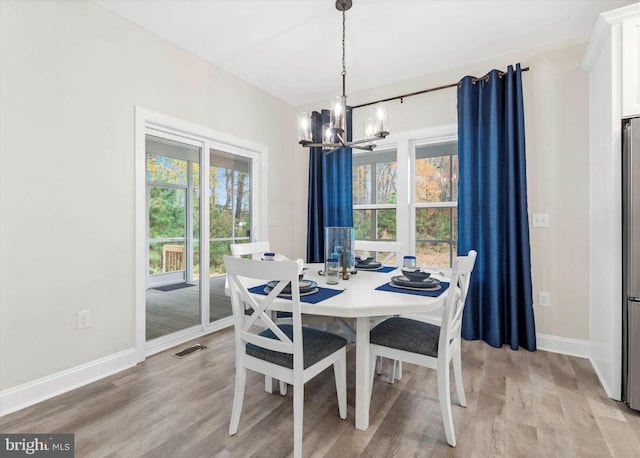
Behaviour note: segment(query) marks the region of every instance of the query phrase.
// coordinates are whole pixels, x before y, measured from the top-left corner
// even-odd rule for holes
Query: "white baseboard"
[[[537,349],[539,350],[579,357],[584,358],[590,358],[590,344],[588,340],[581,340],[542,334],[536,334]],[[441,324],[441,317],[422,315],[406,315],[406,317],[423,321],[440,326]]]
[[[20,385],[0,392],[0,416],[6,415],[98,380],[136,365],[138,361],[137,351],[132,348],[88,363]]]
[[[612,390],[608,382],[608,378],[603,376],[602,372],[599,369],[599,365],[594,363],[590,358],[591,365],[594,369],[599,380],[608,397],[617,401],[621,401],[621,389],[616,390]]]
[[[541,334],[537,334],[537,349],[572,356],[584,358],[590,358],[590,342],[587,340],[582,340]]]

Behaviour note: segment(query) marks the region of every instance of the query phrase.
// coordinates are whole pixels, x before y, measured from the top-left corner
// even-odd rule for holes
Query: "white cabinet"
[[[605,390],[610,397],[619,400],[621,396],[622,358],[622,314],[621,293],[622,289],[621,170],[621,118],[640,115],[639,64],[640,38],[640,3],[604,13],[598,19],[583,60],[583,67],[589,74],[589,159],[590,163],[589,232],[589,257],[590,261],[589,304],[590,360]]]
[[[624,19],[622,23],[622,50],[621,67],[622,71],[621,75],[622,79],[622,117],[627,117],[640,116],[640,16]],[[634,5],[638,9],[640,10],[640,6]]]

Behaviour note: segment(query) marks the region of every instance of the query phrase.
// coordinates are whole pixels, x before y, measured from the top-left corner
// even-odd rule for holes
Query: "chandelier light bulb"
[[[311,113],[305,112],[301,112],[298,117],[298,135],[300,144],[307,144],[312,142],[311,121]]]
[[[374,107],[374,124],[373,135],[377,137],[385,137],[389,134],[387,112],[386,105],[382,104],[379,104]]]
[[[330,105],[331,109],[330,114],[330,127],[336,130],[336,132],[341,133],[346,132],[346,96],[338,96],[330,99]]]
[[[332,138],[332,132],[331,128],[329,124],[324,124],[323,127],[323,143],[328,144],[333,143]]]

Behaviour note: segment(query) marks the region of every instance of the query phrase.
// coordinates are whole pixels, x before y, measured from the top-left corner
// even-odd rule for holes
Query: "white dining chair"
[[[230,244],[230,249],[233,256],[238,258],[245,257],[252,259],[261,259],[261,255],[267,252],[270,252],[270,241],[258,241],[256,242],[238,243]],[[281,312],[276,312],[276,322],[283,321],[290,321],[289,318],[290,314]],[[273,385],[272,378],[266,375],[265,380],[265,391],[269,392],[273,392]],[[280,394],[284,396],[287,394],[287,385],[284,381],[279,381],[279,386]],[[245,314],[251,313],[250,308],[245,303]],[[260,326],[265,327],[258,319],[255,324]],[[277,318],[279,314],[280,319]]]
[[[398,241],[382,241],[354,240],[354,250],[357,256],[366,257],[373,254],[377,261],[378,255],[384,256],[379,261],[383,265],[387,265],[393,259],[396,266],[401,267],[403,258],[401,254],[402,248],[402,243]],[[402,364],[400,361],[388,360],[388,382],[393,384],[395,379],[401,380],[402,374]],[[376,363],[376,370],[379,375],[382,371],[382,359],[380,356]],[[372,322],[375,324],[379,323],[382,319],[377,319]]]
[[[294,441],[293,445],[294,457],[301,457],[302,453],[304,384],[327,368],[333,366],[337,392],[339,415],[343,420],[347,417],[346,372],[346,339],[328,332],[302,326],[300,308],[299,279],[299,264],[295,261],[266,262],[223,255],[229,284],[234,318],[236,361],[236,376],[233,406],[228,434],[234,435],[238,430],[244,395],[247,369],[277,378],[293,385]],[[275,324],[269,315],[273,302],[290,282],[291,288],[291,301],[293,324]],[[252,280],[263,282],[276,282],[266,296],[249,293],[245,282]],[[260,318],[268,327],[259,333],[254,324]],[[254,310],[247,320],[244,309],[245,302]]]
[[[388,318],[373,328],[370,333],[371,377],[371,393],[373,388],[374,364],[377,355],[430,368],[437,370],[437,381],[440,407],[447,441],[452,447],[456,446],[456,441],[451,408],[450,383],[450,366],[452,362],[458,400],[461,406],[466,407],[466,403],[461,368],[461,322],[469,286],[470,278],[475,263],[477,252],[471,249],[467,256],[460,256],[454,262],[450,284],[444,304],[441,326],[403,317]]]
[[[385,255],[382,259],[375,259],[385,265],[387,265],[394,258],[394,265],[398,266],[402,266],[402,258],[401,253],[402,247],[402,243],[397,241],[380,241],[354,240],[354,250],[357,256],[363,256],[364,252],[375,253],[376,257],[379,254]]]
[[[236,257],[249,256],[254,259],[259,258],[259,256],[266,252],[270,251],[270,241],[257,241],[259,242],[237,243],[230,244],[231,254]]]

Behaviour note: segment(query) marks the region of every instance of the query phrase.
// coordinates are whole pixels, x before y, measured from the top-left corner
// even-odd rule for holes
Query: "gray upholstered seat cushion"
[[[431,356],[437,358],[440,327],[432,324],[406,318],[398,317],[392,317],[375,326],[371,331],[370,336],[370,343],[406,351]]]
[[[303,341],[304,369],[306,369],[321,360],[343,347],[347,346],[347,340],[340,336],[327,332],[314,329],[312,328],[302,327]],[[252,344],[246,344],[246,352],[248,355],[292,369],[293,367],[293,355],[285,353],[269,350]],[[283,324],[278,326],[292,341],[293,339],[293,329],[292,325]],[[269,328],[260,333],[261,336],[276,339],[275,335]]]

